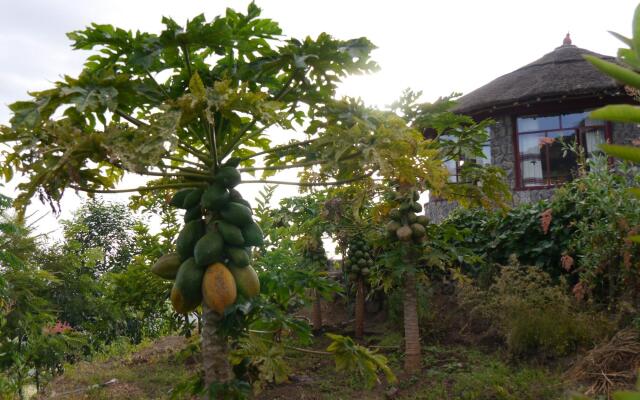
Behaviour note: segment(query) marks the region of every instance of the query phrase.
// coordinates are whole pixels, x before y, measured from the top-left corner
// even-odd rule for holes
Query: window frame
[[[591,110],[581,110],[577,111],[563,111],[551,114],[525,114],[512,116],[512,136],[514,152],[515,185],[514,189],[518,191],[551,189],[556,188],[563,185],[566,182],[544,185],[524,186],[521,166],[520,145],[520,135],[535,134],[543,133],[547,137],[548,133],[568,131],[574,131],[579,145],[582,145],[582,141],[583,133],[589,129],[600,128],[604,130],[604,138],[606,143],[611,143],[612,139],[612,124],[606,121],[601,125],[593,125],[569,128],[563,128],[562,123],[562,116],[564,115],[585,113]],[[530,118],[532,117],[538,118],[553,117],[557,117],[559,121],[558,128],[532,131],[519,132],[518,127],[518,119],[523,118]],[[547,150],[545,153],[547,158],[549,157]],[[546,162],[549,169],[551,164]]]

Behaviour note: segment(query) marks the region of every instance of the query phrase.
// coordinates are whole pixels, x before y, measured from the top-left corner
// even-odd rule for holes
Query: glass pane
[[[477,163],[481,165],[487,165],[491,164],[491,148],[490,143],[487,143],[483,145],[482,149],[484,156],[484,157],[477,159]]]
[[[571,180],[573,174],[577,168],[577,158],[574,152],[573,152],[566,147],[575,145],[577,138],[577,130],[564,130],[566,131],[550,132],[545,140],[542,147],[546,150],[548,159],[548,168],[547,161],[543,157],[543,171],[545,171],[545,179],[549,185],[560,184]]]
[[[543,177],[542,160],[542,148],[539,141],[545,137],[544,133],[538,133],[534,134],[519,135],[519,150],[521,179],[523,187],[541,186],[546,184],[546,183]]]
[[[584,131],[584,146],[588,157],[589,155],[601,153],[601,151],[598,146],[606,142],[605,133],[603,128],[592,128]]]
[[[583,112],[581,113],[565,114],[561,115],[562,128],[574,128],[584,126],[589,112]]]
[[[444,162],[444,164],[447,169],[449,173],[449,182],[453,182],[454,183],[458,182],[457,160],[448,160]]]
[[[525,132],[545,130],[554,129],[560,129],[560,120],[559,116],[551,116],[549,117],[532,117],[518,118],[517,121],[518,132]]]
[[[597,120],[587,119],[586,122],[586,126],[601,126],[605,125],[605,122],[602,120]]]

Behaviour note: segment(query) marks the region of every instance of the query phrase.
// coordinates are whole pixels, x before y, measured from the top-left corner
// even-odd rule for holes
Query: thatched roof
[[[567,100],[606,95],[617,95],[622,93],[621,86],[612,79],[598,71],[581,56],[587,54],[611,61],[616,60],[612,57],[601,55],[575,46],[570,44],[570,40],[565,39],[565,43],[540,59],[512,72],[502,76],[466,95],[459,99],[454,111],[472,115],[485,114],[489,115],[525,104],[539,104],[560,99]]]

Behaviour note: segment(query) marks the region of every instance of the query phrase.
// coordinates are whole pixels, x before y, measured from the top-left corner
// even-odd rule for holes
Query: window
[[[546,187],[561,184],[571,179],[577,167],[577,159],[575,154],[564,149],[565,145],[579,145],[583,147],[588,158],[598,150],[598,144],[605,143],[608,138],[605,122],[588,119],[588,112],[575,113],[550,116],[529,116],[517,118],[518,160],[519,166],[518,183],[521,188]]]
[[[460,174],[461,174],[461,169],[465,162],[465,159],[469,161],[469,157],[466,158],[464,154],[459,156],[459,159],[450,159],[445,161],[444,164],[448,171],[449,175],[448,182],[457,183],[462,182]],[[482,166],[491,164],[491,150],[490,139],[482,145],[482,151],[485,156],[470,161],[473,161]],[[445,140],[457,142],[457,137],[452,135],[442,135],[440,140]],[[491,137],[491,133],[488,127],[489,138]]]
[[[482,151],[485,157],[477,159],[476,162],[481,165],[489,165],[492,163],[491,150],[491,140],[492,134],[491,127],[487,127],[488,138],[487,142],[484,143],[482,147]]]

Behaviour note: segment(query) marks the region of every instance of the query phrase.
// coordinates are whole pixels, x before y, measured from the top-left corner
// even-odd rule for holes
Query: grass
[[[83,362],[67,367],[63,376],[53,381],[48,388],[48,392],[67,393],[53,398],[78,399],[112,399],[116,400],[133,399],[169,399],[170,391],[178,382],[184,382],[192,376],[192,371],[182,362],[176,360],[175,348],[169,350],[167,346],[158,345],[164,340],[154,343],[147,343],[137,346],[129,346],[119,345],[107,351],[107,353],[95,358],[92,362]],[[106,385],[104,384],[115,379],[117,383]]]
[[[391,366],[400,379],[395,386],[396,393],[394,398],[400,400],[446,400],[450,399],[473,400],[528,400],[563,399],[563,388],[559,378],[560,374],[545,368],[525,364],[515,365],[508,363],[502,353],[486,353],[479,350],[456,346],[424,346],[423,351],[423,369],[418,376],[406,376],[402,374],[402,356],[397,347],[402,338],[396,333],[390,332],[384,335],[367,338],[370,343],[375,343],[388,358]],[[58,392],[104,383],[112,379],[117,379],[117,384],[93,389],[59,399],[168,399],[172,388],[181,383],[191,380],[197,368],[197,363],[186,361],[180,352],[176,353],[175,345],[164,345],[165,349],[174,346],[173,351],[158,351],[163,339],[158,342],[132,348],[128,352],[114,351],[117,357],[104,357],[90,363],[80,363],[68,369],[63,376],[53,383]],[[363,382],[352,373],[336,373],[333,359],[328,356],[290,350],[286,356],[293,372],[289,382],[278,385],[269,385],[255,399],[262,400],[307,399],[319,400],[386,399],[385,394],[390,388],[384,381],[372,390],[363,389]],[[327,338],[319,338],[313,348],[317,350],[324,350],[329,342]]]

